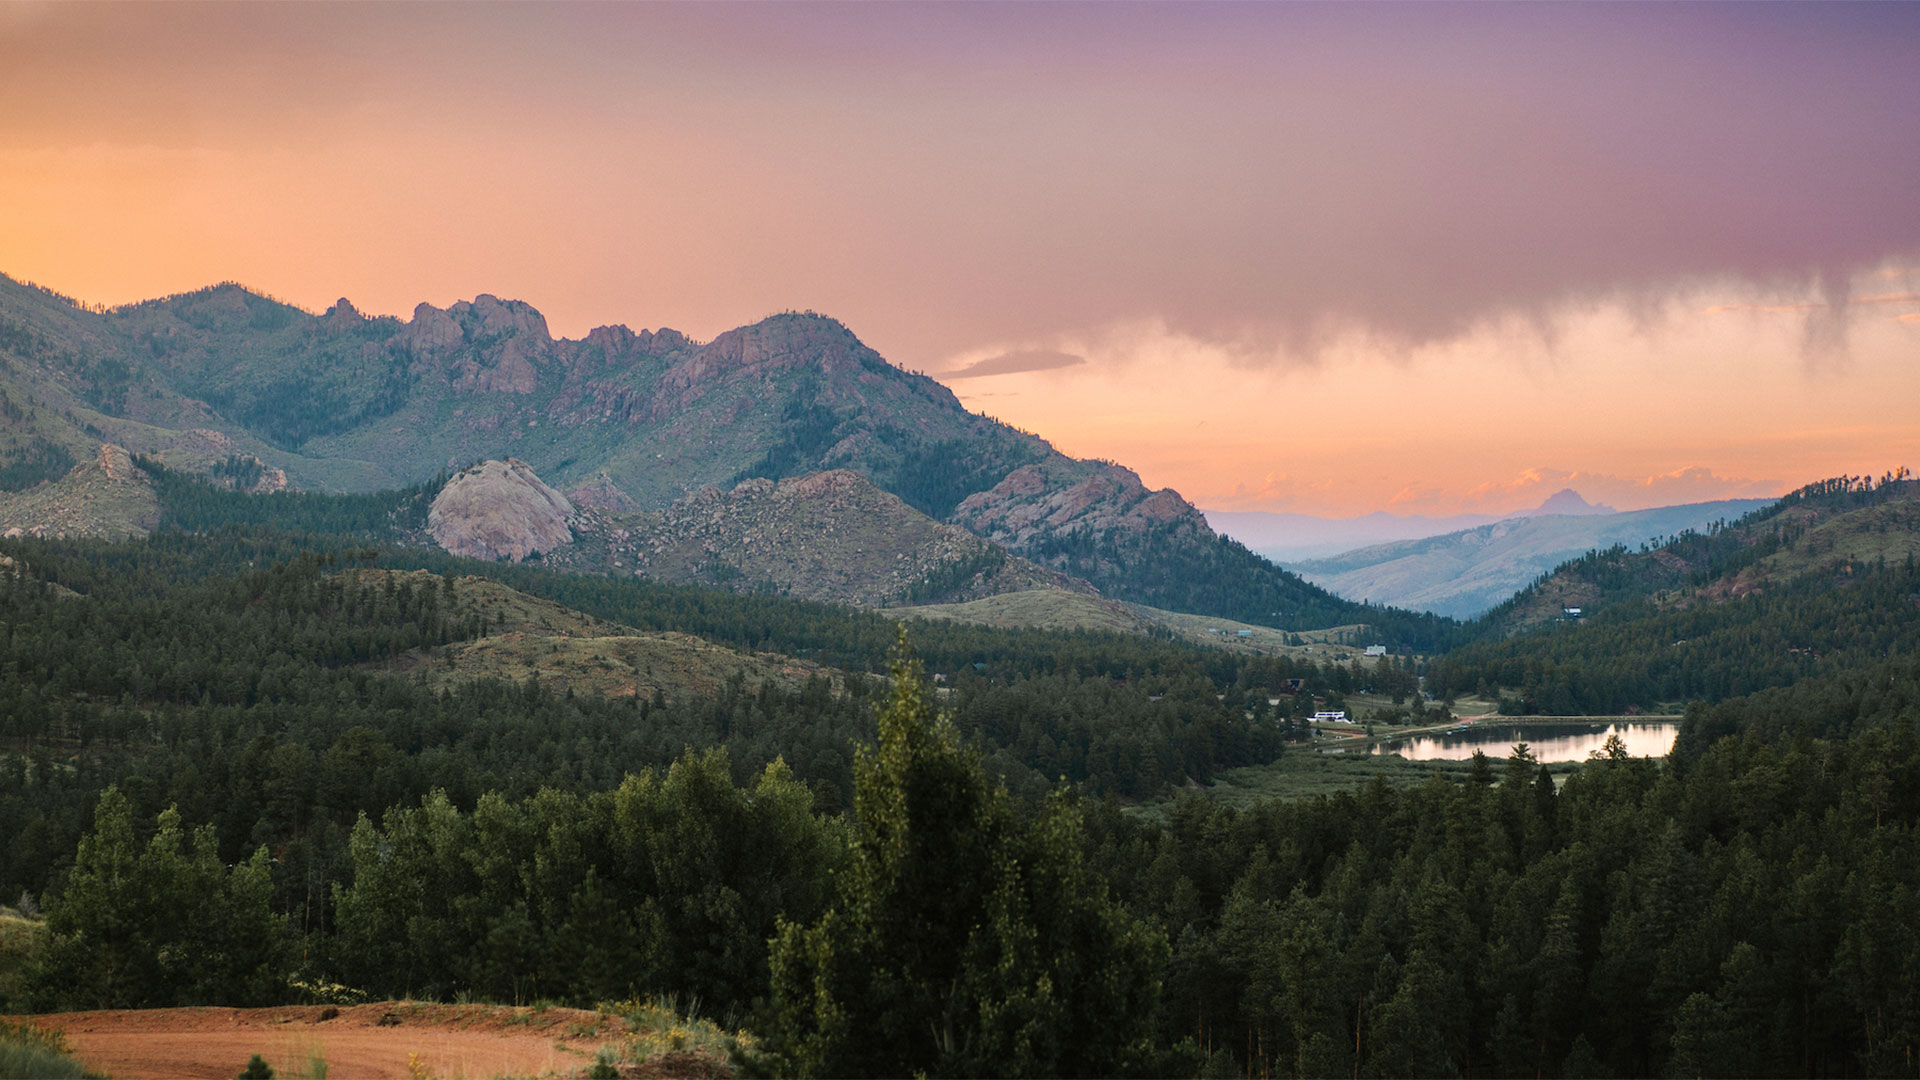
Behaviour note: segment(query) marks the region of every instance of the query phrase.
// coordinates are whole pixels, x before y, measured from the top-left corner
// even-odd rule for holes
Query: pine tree
[[[1111,1075],[1151,1068],[1149,1030],[1167,950],[1165,939],[1128,916],[1084,863],[1081,816],[1065,797],[1056,797],[1032,822],[1021,822],[1005,789],[989,783],[978,755],[962,746],[956,729],[923,700],[920,667],[907,650],[903,632],[892,666],[894,696],[879,720],[879,744],[862,752],[856,768],[853,848],[837,905],[810,927],[784,922],[772,948],[773,1005],[768,1042],[772,1065],[785,1074],[820,1076],[961,1075]]]

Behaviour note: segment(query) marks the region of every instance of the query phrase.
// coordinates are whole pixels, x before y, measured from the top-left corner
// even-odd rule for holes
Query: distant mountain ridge
[[[1900,563],[1920,555],[1920,484],[1903,468],[1878,479],[1841,477],[1808,485],[1780,499],[1767,502],[1721,527],[1681,533],[1643,552],[1619,545],[1571,558],[1484,614],[1483,621],[1494,638],[1557,621],[1566,607],[1579,607],[1587,620],[1642,601],[1670,610],[1765,593],[1799,581],[1833,575],[1837,581],[1852,578],[1855,565]]]
[[[1427,674],[1432,693],[1462,693],[1496,686],[1517,688],[1516,711],[1604,715],[1632,708],[1676,708],[1691,700],[1718,701],[1768,687],[1782,687],[1914,655],[1920,637],[1920,484],[1901,468],[1879,477],[1840,477],[1811,484],[1722,526],[1684,533],[1645,550],[1616,546],[1570,559],[1491,610],[1477,624],[1476,640],[1433,662]],[[1824,708],[1791,719],[1822,723],[1845,713]]]
[[[1128,469],[1066,457],[1040,438],[967,411],[945,386],[892,365],[833,319],[810,313],[779,314],[700,343],[676,331],[600,326],[580,340],[555,339],[533,306],[484,294],[443,308],[420,304],[409,320],[365,316],[344,299],[317,316],[230,284],[102,311],[0,276],[0,393],[35,417],[0,446],[0,475],[17,463],[30,481],[38,459],[82,461],[107,441],[171,467],[207,472],[219,466],[280,471],[294,488],[359,493],[398,487],[485,459],[519,458],[557,491],[590,489],[582,505],[656,511],[708,488],[728,491],[747,479],[784,480],[833,469],[855,471],[928,516],[962,525],[1045,567],[1090,581],[1108,597],[1292,628],[1372,623],[1395,640],[1434,639],[1439,624],[1340,601],[1218,535],[1178,492],[1150,490]]]
[[[1553,494],[1536,507],[1503,514],[1464,514],[1438,517],[1377,511],[1351,518],[1330,518],[1291,512],[1202,510],[1211,526],[1279,564],[1318,559],[1384,543],[1443,535],[1513,518],[1543,515],[1596,515],[1618,513],[1613,507],[1590,503],[1570,487]]]
[[[1541,507],[1587,508],[1574,513],[1519,516],[1449,534],[1358,549],[1334,557],[1288,564],[1290,569],[1340,595],[1466,619],[1473,618],[1503,602],[1538,577],[1586,551],[1623,545],[1635,547],[1739,517],[1770,504],[1772,500],[1729,500],[1621,513],[1590,505],[1569,490],[1551,498]]]

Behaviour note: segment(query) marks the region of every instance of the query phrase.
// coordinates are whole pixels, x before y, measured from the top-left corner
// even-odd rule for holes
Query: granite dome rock
[[[569,521],[575,509],[566,497],[544,483],[525,462],[510,457],[504,461],[490,460],[465,470],[451,478],[431,504],[427,526],[436,543],[452,554],[482,559],[521,561],[536,552],[544,553],[572,542],[573,536]]]

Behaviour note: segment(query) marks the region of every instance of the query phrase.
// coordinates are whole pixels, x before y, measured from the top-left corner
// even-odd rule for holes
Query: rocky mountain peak
[[[615,355],[626,352],[634,348],[638,340],[638,335],[624,324],[612,324],[592,328],[584,340],[585,345],[590,348],[599,350],[608,355]]]
[[[536,552],[548,552],[573,540],[568,520],[576,512],[567,498],[544,483],[525,462],[510,457],[506,461],[489,460],[451,477],[429,509],[428,528],[435,541],[452,554],[492,560],[521,560]]]
[[[1559,515],[1568,516],[1613,514],[1617,512],[1613,507],[1589,502],[1575,490],[1567,487],[1552,495],[1532,511],[1527,512],[1527,516]]]
[[[543,315],[529,304],[482,293],[472,301],[457,302],[444,311],[424,302],[416,307],[413,318],[395,338],[395,344],[417,361],[432,362],[453,361],[441,374],[460,389],[491,393],[528,394],[539,386],[537,363],[550,359],[555,347]]]
[[[1172,489],[1149,490],[1134,471],[1113,463],[1050,461],[1017,468],[992,489],[974,494],[961,502],[953,518],[973,532],[1020,549],[1042,537],[1089,528],[1097,536],[1113,532],[1139,532],[1153,527],[1186,524],[1211,537],[1211,531],[1200,512]]]
[[[552,339],[544,315],[528,303],[516,300],[502,300],[494,295],[482,293],[471,302],[458,302],[450,307],[449,314],[466,328],[471,337],[514,334],[526,336],[541,344],[551,343]]]
[[[366,317],[356,309],[349,299],[341,296],[320,318],[319,323],[322,329],[328,332],[337,333],[355,329],[366,321]]]
[[[465,335],[449,313],[423,301],[416,306],[412,320],[408,322],[397,337],[398,343],[417,359],[434,359],[458,349],[464,342]]]
[[[828,374],[859,363],[858,354],[866,349],[840,322],[818,315],[780,315],[724,333],[687,360],[669,371],[662,382],[676,388],[689,387],[735,373],[784,369],[811,364]]]

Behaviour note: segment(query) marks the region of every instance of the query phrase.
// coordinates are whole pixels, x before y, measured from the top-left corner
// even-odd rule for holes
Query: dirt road
[[[283,1079],[311,1075],[310,1060],[325,1060],[328,1080],[404,1080],[410,1077],[467,1078],[577,1076],[590,1064],[600,1044],[620,1041],[624,1033],[618,1020],[591,1011],[389,1002],[340,1008],[330,1018],[320,1005],[261,1009],[201,1008],[65,1013],[32,1018],[35,1023],[64,1030],[73,1054],[89,1068],[113,1077],[161,1080],[229,1080],[245,1067],[251,1054],[260,1053]]]

